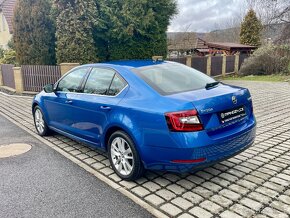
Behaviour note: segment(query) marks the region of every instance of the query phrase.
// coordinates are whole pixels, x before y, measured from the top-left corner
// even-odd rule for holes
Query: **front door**
[[[84,79],[90,68],[88,67],[82,67],[76,69],[69,73],[60,80],[58,84],[55,92],[44,98],[44,105],[47,112],[48,119],[49,121],[48,125],[62,131],[66,132],[70,134],[74,134],[74,120],[78,115],[78,110],[74,105],[74,101],[78,99],[80,94],[80,90],[82,82]]]

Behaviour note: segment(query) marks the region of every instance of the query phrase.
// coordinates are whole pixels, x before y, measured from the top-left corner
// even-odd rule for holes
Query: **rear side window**
[[[126,85],[126,83],[114,70],[105,68],[93,68],[88,78],[84,88],[84,93],[102,95],[107,95],[114,96],[118,94]]]
[[[163,63],[154,65],[138,68],[132,70],[154,89],[162,95],[168,95],[183,92],[204,88],[208,82],[209,83],[215,82],[215,80],[208,76],[194,69],[181,64],[171,63]]]
[[[86,84],[84,88],[84,93],[92,94],[105,95],[106,95],[108,91],[111,84],[113,78],[116,72],[110,69],[100,68],[93,68],[87,80]]]

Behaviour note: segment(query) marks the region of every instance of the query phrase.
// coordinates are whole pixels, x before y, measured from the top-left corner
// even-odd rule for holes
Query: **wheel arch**
[[[36,100],[34,100],[32,104],[32,109],[31,107],[33,117],[34,115],[35,106],[36,107],[38,106],[40,109],[43,115],[43,117],[45,121],[47,124],[48,126],[48,121],[46,111],[44,111],[44,108],[42,106],[41,102],[40,102]]]
[[[34,110],[36,106],[39,106],[38,102],[34,101],[32,104],[32,113],[34,113]]]
[[[125,130],[118,126],[112,126],[108,128],[105,133],[103,141],[104,148],[107,150],[108,146],[108,142],[110,137],[114,132],[119,131],[123,131],[127,133],[128,134]]]
[[[136,132],[136,130],[132,132],[133,131],[121,125],[115,124],[107,128],[104,134],[103,141],[103,145],[106,151],[108,148],[108,142],[110,137],[114,132],[118,131],[122,131],[126,133],[133,141],[136,146],[136,150],[137,150],[140,156],[141,156],[140,149],[139,150],[139,145],[138,141],[136,137],[136,134],[140,134]]]

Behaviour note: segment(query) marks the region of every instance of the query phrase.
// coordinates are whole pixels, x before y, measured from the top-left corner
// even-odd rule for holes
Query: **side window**
[[[125,81],[122,79],[116,74],[115,74],[114,78],[110,87],[110,90],[108,91],[108,95],[113,96],[117,95],[126,85]]]
[[[88,68],[82,68],[74,71],[65,76],[58,84],[57,91],[70,92],[77,92],[80,90],[78,90],[81,84],[83,78],[86,74],[88,70]]]
[[[84,88],[84,93],[92,94],[105,95],[106,95],[108,91],[113,78],[116,72],[110,69],[100,68],[93,68],[88,79]]]

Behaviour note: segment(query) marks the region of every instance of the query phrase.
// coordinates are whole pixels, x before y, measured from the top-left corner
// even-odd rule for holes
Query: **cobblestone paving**
[[[195,173],[179,175],[169,173],[149,172],[142,178],[134,182],[123,181],[113,172],[105,155],[60,135],[56,135],[44,138],[71,155],[77,158],[151,205],[171,217],[220,217],[224,218],[247,217],[271,217],[275,218],[282,217],[290,217],[290,100],[290,84],[284,83],[240,82],[236,81],[228,83],[248,87],[252,93],[256,117],[258,122],[257,137],[254,146],[235,157]],[[0,111],[34,132],[31,111],[31,99],[20,97],[11,97],[0,94]]]

